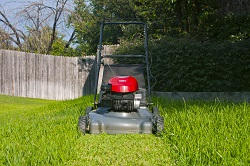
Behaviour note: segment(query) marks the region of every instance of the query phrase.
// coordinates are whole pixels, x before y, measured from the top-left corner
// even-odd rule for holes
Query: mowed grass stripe
[[[161,165],[170,164],[168,150],[169,150],[161,138],[150,135],[88,135],[82,136],[77,129],[77,123],[79,115],[83,114],[84,110],[92,102],[92,96],[90,97],[84,97],[76,100],[59,102],[48,101],[48,104],[42,104],[38,109],[36,105],[33,109],[30,106],[29,102],[36,102],[34,101],[27,101],[28,99],[23,99],[25,104],[20,104],[20,109],[12,109],[5,110],[5,116],[0,116],[1,125],[0,128],[1,133],[0,136],[0,165],[83,165],[87,164],[94,165],[104,165],[112,163],[116,165],[132,165],[136,164],[147,165]],[[10,102],[12,106],[15,102]],[[9,101],[9,97],[5,100]],[[26,104],[26,108],[22,107]]]
[[[172,165],[169,156],[169,145],[165,144],[163,140],[159,137],[152,135],[140,135],[136,134],[126,135],[110,135],[103,134],[99,135],[86,135],[85,137],[81,137],[78,141],[77,146],[79,154],[77,160],[73,163],[76,165],[80,165],[83,163],[90,165]]]

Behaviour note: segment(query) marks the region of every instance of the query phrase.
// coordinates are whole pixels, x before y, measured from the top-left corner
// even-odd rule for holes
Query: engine
[[[112,111],[123,112],[130,112],[135,111],[139,108],[142,103],[141,104],[142,94],[137,90],[139,90],[137,81],[134,77],[130,76],[117,76],[112,78],[111,78],[108,83],[109,84],[103,84],[101,87],[101,94],[100,92],[101,97],[98,106],[105,107],[110,107]]]

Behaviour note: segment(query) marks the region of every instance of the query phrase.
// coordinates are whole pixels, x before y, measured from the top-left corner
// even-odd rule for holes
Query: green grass
[[[165,119],[165,130],[163,134],[157,137],[153,135],[88,135],[82,136],[77,129],[77,123],[79,115],[83,114],[85,108],[91,104],[92,100],[92,96],[82,98],[74,100],[57,102],[53,101],[22,98],[4,96],[0,96],[0,165],[108,165],[250,165],[249,138],[249,125],[250,105],[246,103],[232,104],[234,103],[212,102],[202,102],[198,101],[190,102],[179,102],[156,98],[155,103],[159,106],[161,113]]]
[[[192,102],[167,102],[161,99],[158,102],[164,116],[166,129],[162,139],[171,145],[171,158],[174,159],[174,163],[178,165],[250,165],[250,138],[249,136],[250,132],[249,128],[250,112],[250,105],[246,103],[237,104],[216,102],[198,102],[200,101]]]

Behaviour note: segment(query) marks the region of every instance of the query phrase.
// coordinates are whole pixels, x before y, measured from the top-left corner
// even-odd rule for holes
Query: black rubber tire
[[[164,118],[160,116],[157,116],[156,119],[156,125],[155,123],[156,127],[155,133],[157,134],[161,134],[163,132],[164,128]]]
[[[86,134],[87,130],[87,116],[80,116],[79,119],[78,123],[78,127],[81,133]]]
[[[164,118],[160,116],[158,108],[155,106],[153,108],[153,133],[157,134],[157,135],[162,133],[162,132],[164,129]]]

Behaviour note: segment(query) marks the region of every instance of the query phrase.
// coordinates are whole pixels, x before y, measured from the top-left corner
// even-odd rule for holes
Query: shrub
[[[155,41],[151,41],[149,45],[150,55],[152,62],[151,70],[154,77],[151,81],[154,85],[153,90],[162,91],[250,91],[250,39],[233,43],[228,41],[221,42],[209,41],[202,42],[184,38],[180,39],[172,38],[166,38]],[[142,45],[138,42],[126,42],[117,50],[117,54],[129,53],[132,54],[143,54],[144,52]],[[134,63],[135,61],[130,62]]]

